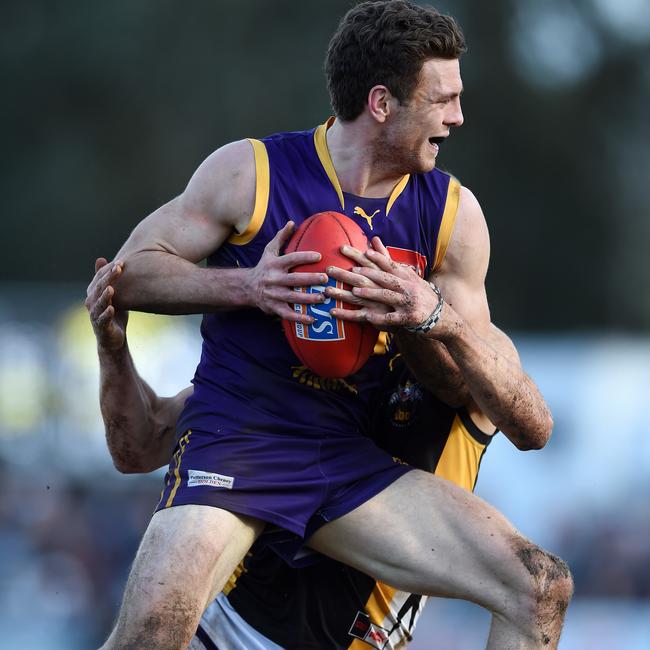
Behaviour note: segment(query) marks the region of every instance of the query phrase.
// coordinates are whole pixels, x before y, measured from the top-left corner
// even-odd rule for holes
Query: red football
[[[378,331],[370,325],[338,320],[329,314],[333,307],[352,309],[359,308],[331,299],[321,303],[311,305],[293,304],[294,310],[314,316],[314,322],[308,325],[283,320],[283,325],[286,336],[296,356],[309,368],[321,377],[330,378],[343,378],[359,370],[366,362],[372,352],[378,336]],[[340,213],[330,211],[316,214],[305,220],[291,238],[284,252],[305,251],[316,251],[321,253],[321,260],[317,263],[298,266],[291,270],[298,272],[323,272],[330,265],[349,270],[356,264],[340,252],[341,245],[349,245],[363,251],[368,248],[368,241],[360,227],[351,219]],[[330,278],[327,285],[295,288],[297,292],[323,292],[328,285],[349,289],[348,285]]]

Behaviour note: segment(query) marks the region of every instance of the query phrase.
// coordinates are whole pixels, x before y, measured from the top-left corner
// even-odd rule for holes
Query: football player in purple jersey
[[[325,558],[305,568],[290,568],[274,551],[258,546],[229,580],[229,589],[209,605],[189,646],[190,650],[225,648],[232,650],[301,650],[322,648],[341,649],[352,647],[357,638],[371,646],[389,650],[405,647],[413,636],[414,628],[427,600],[422,596],[400,592],[340,563]],[[111,270],[104,258],[96,260],[96,276],[87,306],[97,341],[101,380],[100,402],[108,446],[116,468],[125,473],[152,471],[165,464],[175,442],[175,423],[192,386],[169,398],[160,398],[137,373],[126,340],[127,313],[113,309],[113,285],[122,269]],[[484,454],[496,429],[480,412],[473,401],[462,394],[455,398],[465,403],[459,408],[451,408],[433,397],[407,370],[399,354],[394,357],[376,403],[373,434],[379,445],[401,460],[445,478],[468,490],[473,490]],[[508,337],[494,327],[493,345],[517,362],[517,354]]]
[[[573,584],[565,563],[527,540],[488,504],[449,482],[397,462],[368,437],[373,397],[387,369],[388,355],[376,355],[338,390],[324,391],[294,374],[295,360],[276,319],[310,321],[289,308],[289,302],[318,300],[318,294],[296,294],[291,287],[326,283],[328,275],[347,280],[353,291],[335,297],[361,304],[359,312],[336,316],[362,319],[403,339],[409,363],[442,367],[451,384],[465,383],[485,417],[516,440],[545,439],[553,421],[521,367],[491,345],[491,320],[484,284],[489,258],[489,236],[482,210],[473,194],[435,166],[439,148],[452,129],[462,125],[460,59],[465,50],[465,40],[454,19],[406,0],[383,1],[358,4],[345,15],[327,50],[326,73],[335,117],[316,129],[236,142],[218,149],[199,167],[183,193],[140,222],[118,254],[125,268],[117,286],[117,307],[171,313],[203,313],[203,353],[178,425],[182,430],[174,451],[163,496],[134,561],[117,624],[105,647],[181,648],[188,644],[200,617],[266,527],[280,527],[297,541],[289,556],[296,558],[302,544],[408,592],[464,598],[492,612],[488,648],[556,648]],[[412,260],[423,260],[423,277],[385,256],[378,245],[351,274],[332,268],[322,273],[290,274],[292,266],[319,260],[318,252],[280,254],[295,224],[323,210],[336,210],[355,220],[369,238],[378,235],[388,251],[406,251]],[[381,535],[367,521],[383,521]],[[207,268],[195,265],[207,257]]]

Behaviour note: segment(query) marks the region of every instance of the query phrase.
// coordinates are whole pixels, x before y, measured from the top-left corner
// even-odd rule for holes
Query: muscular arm
[[[183,194],[161,207],[139,223],[116,256],[116,261],[124,262],[124,272],[116,286],[116,307],[161,313],[203,313],[226,308],[257,307],[268,313],[296,321],[311,322],[311,318],[297,313],[288,306],[287,302],[315,302],[323,300],[320,296],[298,295],[289,287],[323,283],[323,274],[307,273],[288,274],[292,266],[317,261],[321,256],[314,252],[303,252],[281,255],[282,248],[292,233],[293,223],[289,222],[266,247],[259,263],[253,268],[201,268],[197,264],[219,248],[233,232],[243,232],[249,223],[255,204],[256,173],[254,153],[249,141],[240,141],[228,145],[216,151],[204,161],[194,174]]]
[[[184,192],[140,222],[115,257],[125,263],[124,273],[116,285],[116,307],[120,309],[135,309],[165,313],[198,313],[211,311],[224,306],[241,307],[250,306],[250,295],[245,289],[250,270],[200,268],[196,263],[205,258],[222,244],[239,223],[245,223],[246,212],[250,216],[253,210],[255,175],[253,152],[249,142],[242,141],[230,144],[216,151],[203,162],[192,177]]]
[[[398,343],[409,366],[421,383],[442,400],[454,406],[473,404],[521,450],[539,449],[545,445],[550,436],[553,424],[551,413],[537,387],[521,366],[519,356],[510,338],[496,326],[492,325],[487,340],[481,339],[470,329],[465,335],[454,340],[449,347],[439,342],[403,332],[398,336]]]
[[[352,285],[352,299],[342,293],[336,297],[362,306],[359,310],[332,310],[335,316],[350,320],[364,320],[382,329],[396,328],[398,340],[406,360],[420,381],[442,399],[455,406],[468,403],[470,399],[520,450],[543,447],[552,430],[552,418],[542,396],[522,368],[511,341],[491,324],[484,283],[489,261],[489,236],[481,208],[470,191],[463,187],[455,227],[443,264],[433,278],[446,299],[440,320],[427,334],[410,335],[403,327],[421,324],[433,311],[439,299],[428,284],[413,271],[391,262],[381,242],[373,240],[374,249],[365,253],[375,268],[358,268],[356,274],[330,273]]]
[[[421,337],[401,329],[396,332],[395,339],[398,347],[411,371],[424,386],[439,399],[450,406],[457,408],[465,405],[470,398],[470,392],[460,369],[447,349],[441,342],[430,339],[425,340]]]
[[[154,470],[168,462],[175,439],[175,424],[185,400],[193,392],[191,386],[170,398],[160,398],[138,374],[129,351],[126,336],[127,312],[116,311],[112,303],[114,290],[113,285],[122,272],[121,264],[107,265],[104,258],[96,261],[96,274],[89,288],[86,304],[97,341],[97,348],[100,365],[100,407],[105,426],[107,445],[115,467],[122,473],[146,472]]]
[[[417,335],[412,343],[414,354],[407,355],[412,361],[417,355],[418,347],[433,353],[433,358],[441,359],[445,370],[450,373],[452,387],[458,384],[461,376],[466,389],[460,388],[461,394],[467,391],[480,410],[520,449],[535,449],[543,447],[550,436],[553,424],[550,412],[539,390],[523,370],[516,350],[510,339],[490,322],[490,315],[485,289],[485,278],[489,262],[489,234],[480,205],[470,191],[462,188],[456,226],[441,268],[432,278],[448,299],[442,314],[442,321],[426,335]],[[452,364],[456,365],[459,372],[454,372]],[[431,349],[437,345],[437,354]]]
[[[115,467],[122,473],[149,472],[168,463],[174,444],[175,424],[185,401],[192,391],[191,386],[169,398],[160,398],[136,372],[126,341],[120,350],[107,350],[98,345],[98,354],[100,362],[100,407],[105,426],[107,445]]]

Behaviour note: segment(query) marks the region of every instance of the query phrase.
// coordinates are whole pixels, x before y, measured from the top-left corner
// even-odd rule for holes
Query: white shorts
[[[281,647],[261,634],[251,626],[233,609],[225,595],[221,593],[207,608],[200,621],[199,630],[188,646],[188,650],[283,650]]]

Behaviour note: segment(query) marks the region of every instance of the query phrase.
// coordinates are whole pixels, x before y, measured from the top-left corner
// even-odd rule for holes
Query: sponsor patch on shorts
[[[234,484],[234,477],[222,475],[217,473],[213,473],[197,470],[189,469],[187,485],[189,487],[204,486],[232,489]]]
[[[349,631],[349,635],[354,637],[363,641],[372,647],[379,649],[383,648],[387,645],[389,637],[388,630],[372,623],[367,613],[363,612],[358,612],[356,617]]]

